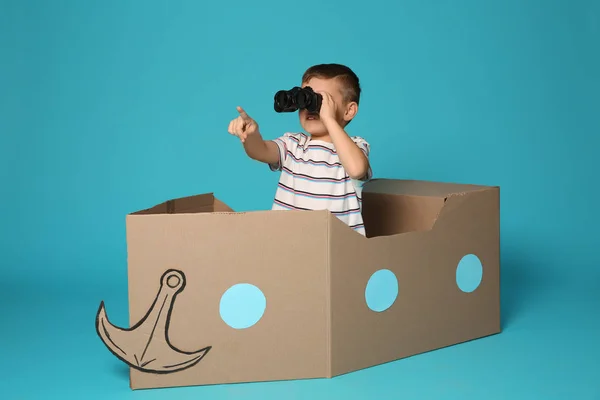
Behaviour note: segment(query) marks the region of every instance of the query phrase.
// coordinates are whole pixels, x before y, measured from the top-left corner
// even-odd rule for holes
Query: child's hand
[[[258,132],[258,125],[242,108],[238,106],[237,109],[240,115],[236,118],[231,121],[228,128],[228,132],[233,135],[238,136],[243,144],[247,137],[257,132]]]
[[[323,97],[321,107],[319,112],[321,120],[325,122],[329,120],[336,120],[337,109],[337,105],[336,105],[334,100],[330,94],[326,92],[319,91],[318,93]]]

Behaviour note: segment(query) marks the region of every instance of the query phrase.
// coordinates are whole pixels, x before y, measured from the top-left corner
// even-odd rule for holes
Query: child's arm
[[[264,140],[259,132],[258,125],[241,107],[236,107],[240,115],[230,122],[228,130],[230,134],[238,136],[242,142],[247,155],[251,158],[258,161],[269,164],[275,164],[279,162],[279,150],[277,144],[272,141]]]
[[[348,135],[345,131],[335,119],[325,119],[323,122],[334,144],[340,159],[340,161],[351,179],[361,180],[366,176],[369,169],[369,161],[361,149],[357,145]]]
[[[325,93],[321,93],[323,97],[321,112],[321,119],[327,130],[334,144],[342,164],[351,179],[360,180],[364,179],[367,175],[370,167],[368,158],[352,139],[348,135],[335,118],[335,113],[333,100],[329,94]]]

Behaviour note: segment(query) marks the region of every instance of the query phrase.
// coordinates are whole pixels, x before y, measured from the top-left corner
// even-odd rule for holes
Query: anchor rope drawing
[[[197,364],[213,347],[208,346],[196,351],[188,352],[179,349],[172,345],[169,339],[169,328],[171,315],[175,300],[178,294],[184,290],[186,283],[185,275],[181,270],[169,269],[162,275],[158,292],[149,310],[135,325],[128,329],[115,326],[108,320],[103,300],[97,312],[96,323],[96,332],[109,350],[118,358],[131,367],[141,371],[160,374],[176,372],[189,368]]]

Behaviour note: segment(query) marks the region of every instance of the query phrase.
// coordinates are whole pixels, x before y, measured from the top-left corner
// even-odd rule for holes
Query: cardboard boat
[[[130,367],[130,387],[134,389],[332,377],[500,332],[500,232],[498,187],[406,180],[376,179],[367,183],[363,190],[363,215],[368,236],[360,236],[328,211],[269,211],[235,212],[211,193],[170,200],[126,216],[130,328],[122,329],[111,324],[102,303],[96,319],[97,332],[110,351]],[[220,312],[231,288],[252,288],[264,296],[262,309],[250,326],[232,326]],[[368,301],[369,284],[385,275],[395,297],[377,309]],[[460,283],[463,277],[471,278],[468,283]]]

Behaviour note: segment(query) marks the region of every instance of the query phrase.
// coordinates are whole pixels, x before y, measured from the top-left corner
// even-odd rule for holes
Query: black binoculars
[[[302,87],[295,87],[290,90],[281,90],[276,93],[274,97],[274,108],[277,113],[286,112],[294,112],[300,109],[305,109],[311,113],[318,113],[320,110],[322,102],[322,96],[318,93],[314,92],[312,88],[308,87],[300,88]]]

